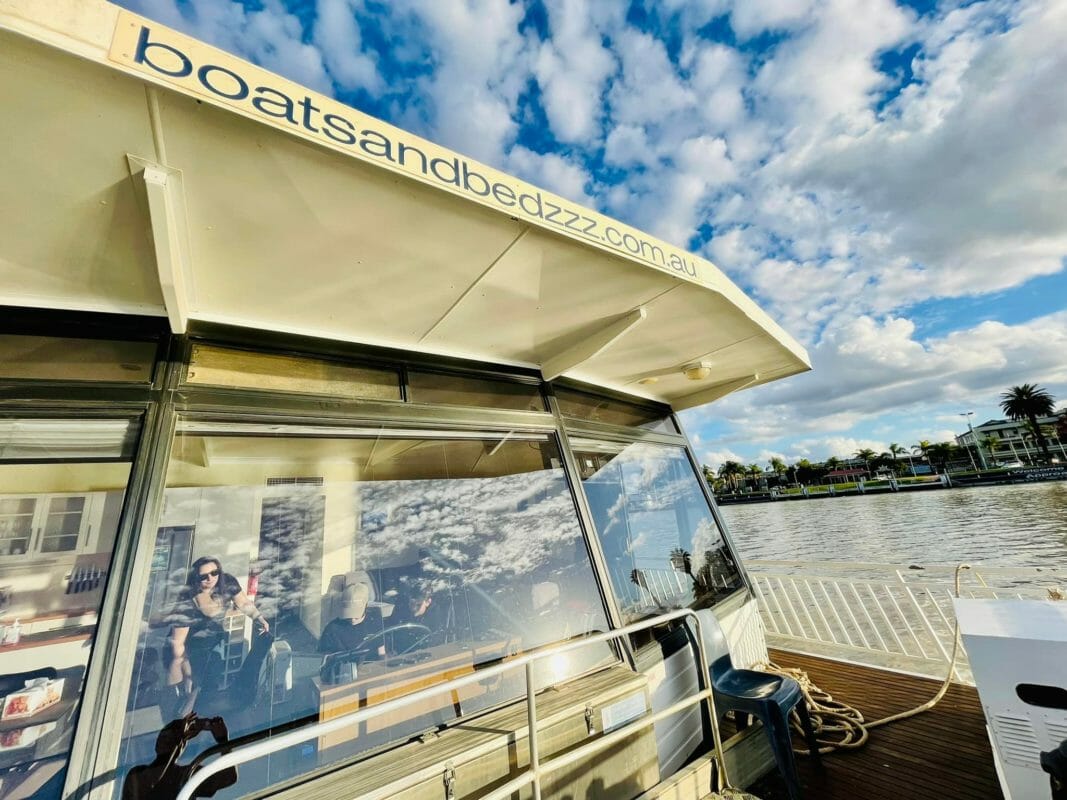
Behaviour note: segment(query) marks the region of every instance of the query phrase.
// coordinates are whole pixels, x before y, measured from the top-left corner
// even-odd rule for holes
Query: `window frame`
[[[716,525],[738,566],[745,588],[719,601],[715,607],[732,607],[752,591],[743,565],[677,415],[667,406],[604,390],[606,398],[661,408],[679,433],[619,426],[562,415],[552,385],[533,370],[315,339],[201,324],[183,336],[161,335],[151,387],[95,387],[43,384],[18,391],[85,413],[86,408],[139,409],[144,419],[116,538],[110,586],[104,597],[94,656],[87,673],[84,694],[63,795],[91,791],[94,796],[111,797],[136,648],[124,644],[136,640],[142,610],[122,609],[125,595],[144,596],[165,487],[166,474],[179,420],[242,422],[254,425],[294,425],[315,428],[366,426],[383,429],[401,428],[423,432],[503,434],[511,430],[545,434],[554,437],[609,628],[623,625],[570,441],[572,435],[620,443],[651,442],[682,446]],[[262,390],[195,386],[183,383],[192,345],[196,342],[376,366],[400,365],[403,399],[399,401],[365,400]],[[407,402],[407,368],[538,385],[547,406],[544,411],[526,411]],[[637,642],[619,641],[616,654],[633,669],[638,669]],[[562,385],[596,395],[594,388],[565,381]],[[129,329],[124,338],[144,338]]]
[[[227,410],[200,407],[200,392],[170,406],[168,415],[169,441],[156,443],[163,468],[155,470],[149,501],[137,534],[137,558],[134,571],[140,582],[126,584],[126,596],[141,598],[148,589],[148,570],[167,486],[167,466],[180,433],[224,431],[239,435],[261,433],[300,438],[364,438],[374,434],[435,440],[492,439],[506,440],[509,434],[524,434],[546,439],[555,445],[581,539],[589,558],[591,575],[609,629],[617,626],[609,605],[610,590],[605,584],[591,544],[595,541],[580,504],[584,499],[574,473],[568,466],[562,432],[550,412],[493,411],[495,425],[477,424],[469,412],[482,412],[486,409],[444,406],[393,405],[388,415],[374,417],[364,407],[357,417],[326,416],[297,413],[278,414],[265,411],[261,402],[269,398],[253,397],[251,404],[243,403],[237,392],[230,393]],[[109,740],[99,745],[106,771],[116,770],[125,722],[127,697],[132,680],[134,646],[125,647],[128,665],[112,685],[101,729]],[[395,741],[379,745],[294,777],[304,780],[351,763],[361,761],[399,744]],[[123,621],[125,641],[136,641],[141,618],[141,606],[136,602],[128,604]],[[447,727],[468,723],[473,719],[523,700],[516,696],[446,722]],[[632,666],[632,655],[626,647],[614,646],[612,664],[626,662]],[[603,663],[567,678],[568,682],[602,670],[611,665]],[[289,406],[301,406],[300,398],[280,394],[277,399],[296,400]],[[112,797],[114,786],[104,790],[101,797]],[[397,417],[396,406],[401,410],[415,412]]]

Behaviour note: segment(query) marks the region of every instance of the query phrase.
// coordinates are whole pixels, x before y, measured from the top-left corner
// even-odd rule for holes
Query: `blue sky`
[[[1061,0],[895,3],[890,0],[662,0],[658,2],[455,0],[121,0],[120,4],[421,135],[686,247],[716,263],[810,350],[814,372],[743,393],[683,415],[701,459],[715,468],[727,458],[747,463],[849,456],[859,448],[944,440],[967,429],[961,412],[975,411],[975,422],[998,416],[998,395],[1012,385],[1037,382],[1067,406],[1067,87],[1067,4]]]

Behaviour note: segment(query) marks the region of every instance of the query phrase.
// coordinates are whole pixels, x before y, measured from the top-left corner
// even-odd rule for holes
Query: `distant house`
[[[861,468],[844,468],[842,469],[836,469],[827,473],[826,476],[830,483],[845,482],[855,482],[860,478],[868,475],[868,470]]]
[[[983,440],[990,438],[996,441],[996,450],[993,454],[997,461],[1010,460],[1016,461],[1023,457],[1038,456],[1041,450],[1032,439],[1025,420],[1020,421],[1001,419],[995,419],[973,426],[973,433],[969,430],[955,437],[957,445],[965,448],[975,445],[982,446]],[[1053,427],[1067,414],[1067,410],[1052,415],[1038,418],[1038,424],[1043,427]],[[1054,456],[1059,450],[1062,454],[1060,458],[1067,458],[1063,443],[1054,434],[1046,437]]]

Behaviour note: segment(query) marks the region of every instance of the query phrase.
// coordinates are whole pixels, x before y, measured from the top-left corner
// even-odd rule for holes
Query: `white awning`
[[[806,352],[715,267],[666,243],[367,117],[239,60],[103,2],[0,1],[0,74],[6,117],[0,136],[0,304],[168,316],[176,332],[190,321],[216,322],[519,365],[689,407],[733,391],[810,369]],[[699,381],[686,378],[682,369],[703,362],[710,367]],[[279,97],[307,100],[287,120]]]

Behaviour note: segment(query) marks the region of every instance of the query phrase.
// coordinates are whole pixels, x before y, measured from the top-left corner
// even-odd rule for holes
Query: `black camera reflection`
[[[178,761],[189,742],[204,732],[208,733],[220,744],[228,741],[228,729],[222,717],[199,717],[193,712],[174,720],[163,727],[158,736],[155,745],[156,757],[151,763],[135,767],[128,773],[123,786],[122,800],[166,800],[176,797],[180,790],[197,768],[197,764],[180,765]],[[213,776],[202,784],[194,793],[193,797],[211,797],[220,790],[237,782],[237,768],[231,768]]]

